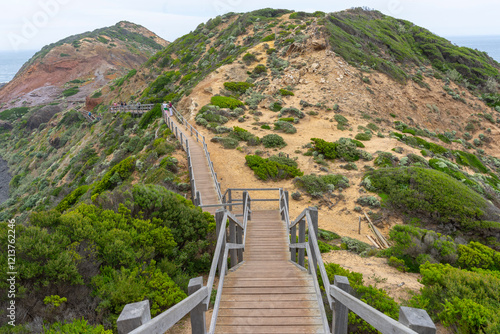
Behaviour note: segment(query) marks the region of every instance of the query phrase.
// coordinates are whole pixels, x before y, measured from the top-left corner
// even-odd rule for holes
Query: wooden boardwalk
[[[195,137],[191,137],[179,123],[175,117],[169,118],[175,123],[179,131],[183,133],[182,137],[188,140],[191,157],[191,161],[193,168],[193,172],[197,191],[199,191],[201,195],[202,205],[220,204],[215,187],[214,181],[208,165],[208,161],[203,149],[202,143],[197,141]],[[217,208],[215,207],[202,209],[214,215]]]
[[[216,333],[324,333],[323,324],[317,297],[312,278],[307,272],[300,269],[290,261],[290,253],[288,247],[286,228],[280,218],[278,211],[253,211],[252,220],[248,222],[244,259],[240,267],[228,274],[225,279],[217,322]]]

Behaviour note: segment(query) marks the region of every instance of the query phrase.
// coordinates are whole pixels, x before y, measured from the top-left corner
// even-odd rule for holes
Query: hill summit
[[[137,68],[143,63],[154,53],[166,46],[168,42],[162,39],[144,27],[124,20],[115,25],[68,37],[57,42],[44,47],[22,66],[12,81],[0,89],[0,110],[15,107],[35,106],[53,101],[72,92],[62,93],[66,90],[73,88],[74,96],[68,99],[73,102],[84,102],[86,96],[99,89],[110,81],[125,74],[129,71]]]

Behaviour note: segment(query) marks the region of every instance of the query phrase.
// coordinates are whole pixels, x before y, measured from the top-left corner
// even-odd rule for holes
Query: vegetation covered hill
[[[19,300],[20,313],[26,310],[25,331],[41,331],[43,318],[46,327],[83,317],[92,325],[75,322],[73,326],[103,325],[111,330],[124,304],[148,298],[154,315],[184,298],[188,279],[207,271],[213,248],[213,218],[190,204],[185,155],[161,119],[159,105],[141,119],[106,112],[108,103],[131,100],[154,104],[170,99],[210,141],[209,149],[223,187],[284,187],[290,191],[292,218],[310,204],[319,207],[320,227],[343,236],[337,246],[367,256],[386,256],[389,264],[403,271],[420,272],[424,286],[419,294],[403,303],[426,309],[436,321],[465,333],[498,333],[498,268],[500,244],[500,152],[496,144],[500,135],[499,65],[482,52],[458,47],[420,27],[370,10],[354,9],[336,13],[310,13],[265,9],[243,14],[232,13],[212,19],[153,55],[138,70],[124,71],[99,89],[103,103],[94,109],[105,116],[102,122],[90,123],[65,103],[1,111],[0,117],[14,126],[0,128],[0,155],[8,161],[12,176],[9,200],[0,206],[0,221],[15,218],[18,224]],[[362,276],[332,264],[327,266],[328,275],[348,275],[357,295],[392,317],[397,317],[398,301],[387,292],[365,283]],[[365,235],[357,233],[358,217],[364,210],[394,245],[380,252],[367,243]],[[366,333],[374,332],[367,324],[352,316],[350,330]],[[322,251],[332,251],[332,235],[323,232]]]
[[[45,46],[23,65],[12,81],[0,89],[0,110],[8,109],[14,107],[29,107],[49,103],[58,97],[67,97],[69,101],[78,102],[86,101],[86,97],[99,97],[100,89],[111,80],[121,76],[143,64],[150,56],[168,44],[168,43],[144,27],[129,22],[123,21],[113,26],[69,37],[55,43]]]

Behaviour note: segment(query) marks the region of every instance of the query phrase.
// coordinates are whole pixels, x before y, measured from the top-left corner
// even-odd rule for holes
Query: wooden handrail
[[[139,334],[143,333],[162,334],[195,308],[209,296],[207,287],[203,287],[196,292],[174,306],[152,319],[148,322],[128,333],[130,334]]]
[[[400,322],[396,321],[353,296],[335,285],[331,285],[321,255],[318,244],[317,235],[318,231],[317,222],[317,209],[310,207],[301,212],[295,220],[290,223],[288,216],[283,212],[283,216],[287,223],[288,231],[291,235],[291,241],[289,246],[291,251],[291,261],[299,261],[298,265],[304,268],[303,258],[305,249],[309,259],[308,264],[309,272],[313,277],[315,288],[317,292],[319,288],[319,283],[317,279],[317,267],[319,269],[329,306],[334,314],[334,325],[332,329],[335,334],[347,334],[347,316],[349,310],[355,313],[374,327],[383,333],[402,333],[406,334],[427,333],[435,333],[435,327],[427,313],[423,310],[406,308],[403,313],[402,307],[400,311]],[[288,204],[283,191],[280,195],[280,212],[288,210]],[[415,323],[408,322],[405,311],[411,315],[418,313],[420,317],[407,317],[417,319]],[[306,221],[308,225],[308,241],[305,243],[305,225]],[[299,243],[295,242],[297,224],[299,224]],[[419,328],[419,333],[406,326],[406,324]],[[349,284],[346,277],[335,276],[341,279]],[[318,294],[318,301],[322,304],[322,297]],[[311,212],[316,211],[316,218],[312,217]],[[299,249],[299,257],[296,259],[295,253]],[[405,322],[401,321],[403,314]]]

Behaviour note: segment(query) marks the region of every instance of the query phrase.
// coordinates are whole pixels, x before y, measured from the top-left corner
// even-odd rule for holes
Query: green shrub
[[[287,107],[289,108],[285,108],[281,109],[280,114],[280,116],[287,114],[293,115],[298,118],[301,119],[305,117],[305,115],[303,112],[296,108],[292,107]]]
[[[211,99],[211,105],[217,106],[221,108],[225,108],[234,109],[238,107],[244,106],[243,102],[231,97],[219,96],[213,96]]]
[[[246,53],[242,58],[243,61],[248,65],[253,62],[257,61],[257,59],[255,55],[250,53]]]
[[[391,256],[388,261],[388,264],[393,267],[397,269],[399,271],[404,272],[408,271],[408,268],[405,264],[404,260],[396,258],[397,257]]]
[[[264,42],[272,41],[275,40],[275,35],[274,33],[269,35],[268,35],[264,37],[261,41]]]
[[[311,138],[311,140],[314,146],[314,150],[324,155],[325,158],[333,160],[338,157],[337,156],[337,151],[336,151],[338,144],[336,143],[328,142],[322,139],[316,138]]]
[[[468,245],[458,245],[458,254],[459,252],[458,263],[461,268],[465,269],[480,268],[490,270],[495,270],[500,271],[500,253],[478,242],[471,241]]]
[[[75,86],[76,87],[72,87],[63,91],[62,94],[63,96],[67,97],[75,95],[79,92],[79,88]]]
[[[271,103],[269,107],[270,110],[276,112],[280,111],[282,108],[282,102],[280,101],[276,101],[272,103]]]
[[[49,334],[68,333],[77,333],[100,334],[113,334],[112,330],[105,330],[102,325],[97,325],[95,326],[89,325],[87,321],[83,319],[78,320],[74,320],[69,323],[61,323],[57,322],[50,325],[43,325],[43,333]]]
[[[270,130],[271,128],[268,124],[264,124],[260,126],[262,127],[261,128],[266,130]]]
[[[161,108],[161,106],[158,102],[153,108],[144,114],[139,122],[139,128],[143,129],[147,128],[149,124],[153,123],[156,119],[160,118],[163,116]]]
[[[360,204],[362,206],[368,206],[371,208],[376,208],[381,206],[381,204],[379,200],[376,197],[372,196],[362,196],[364,197],[359,197],[356,201],[356,203]]]
[[[457,150],[452,152],[453,154],[456,158],[456,163],[460,165],[470,167],[477,171],[482,173],[486,173],[490,170],[488,170],[477,156],[471,153],[470,153]]]
[[[448,264],[437,264],[425,263],[420,269],[424,286],[421,290],[421,294],[414,296],[410,302],[410,306],[420,308],[424,307],[435,320],[440,319],[445,326],[455,328],[461,333],[497,333],[500,328],[500,313],[498,313],[498,300],[500,300],[500,279],[488,271],[478,272],[471,272],[452,267]]]
[[[256,66],[253,70],[253,74],[258,74],[256,75],[263,73],[265,73],[267,70],[266,66],[262,64],[260,64]]]
[[[297,162],[293,159],[287,157],[283,154],[278,154],[280,155],[274,155],[272,156],[267,160],[276,162],[282,165],[284,165],[297,168],[298,166]]]
[[[279,89],[279,92],[281,96],[294,96],[294,93],[291,91],[284,89]]]
[[[5,110],[0,112],[0,120],[11,121],[11,122],[21,118],[24,115],[29,111],[29,108],[25,107],[16,107],[18,108],[13,108]]]
[[[289,134],[293,134],[297,132],[297,130],[291,123],[287,121],[283,121],[279,120],[274,123],[274,130],[281,130],[286,133]]]
[[[451,142],[451,140],[444,135],[442,134],[438,134],[437,137],[442,141],[448,144],[452,143]]]
[[[261,140],[265,148],[274,148],[276,147],[281,148],[287,145],[286,144],[284,140],[281,136],[280,136],[276,134],[269,134],[264,136]]]
[[[336,174],[332,174],[320,176],[312,175],[306,175],[299,177],[294,180],[295,185],[300,189],[306,192],[313,197],[321,197],[324,193],[335,190],[337,188],[345,188],[349,187],[349,180],[344,176]]]
[[[371,134],[365,133],[358,133],[357,135],[356,133],[355,139],[364,141],[368,141],[371,140],[372,137]]]
[[[251,83],[245,82],[225,82],[224,85],[225,89],[235,92],[239,94],[244,94],[250,87],[254,87],[255,85]]]
[[[382,167],[393,167],[395,164],[395,158],[391,153],[387,152],[380,152],[377,158],[375,159],[374,164],[375,166]]]
[[[128,157],[113,167],[103,176],[102,180],[97,182],[92,192],[92,196],[93,195],[101,194],[102,192],[113,188],[128,178],[133,172],[135,168],[135,163],[137,159],[134,157]]]
[[[337,142],[336,153],[337,151],[337,156],[345,161],[349,162],[353,162],[359,160],[361,153],[361,151],[357,149],[357,145],[353,141],[348,138],[340,138]]]
[[[297,176],[301,176],[304,174],[298,168],[277,162],[270,159],[265,159],[259,156],[255,155],[247,155],[245,158],[247,164],[254,172],[257,177],[265,181],[270,179],[276,181],[283,179],[288,179],[293,178]]]
[[[86,185],[84,185],[72,191],[69,195],[68,195],[57,205],[55,209],[60,212],[64,212],[65,211],[76,203],[81,196],[87,192],[90,186]]]
[[[461,224],[477,220],[484,216],[488,205],[482,197],[462,183],[439,171],[414,167],[381,169],[369,172],[364,176],[369,178],[371,186],[369,190],[376,191],[387,195],[387,204],[412,216],[426,218],[444,223],[456,222]]]

